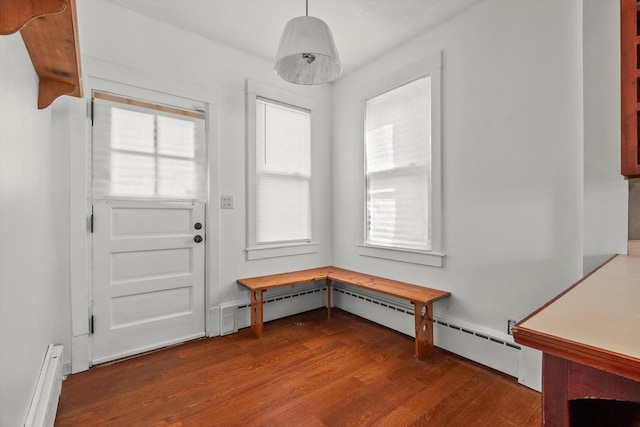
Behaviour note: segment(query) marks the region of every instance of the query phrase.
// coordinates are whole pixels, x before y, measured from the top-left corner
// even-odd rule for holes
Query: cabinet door
[[[639,72],[638,53],[640,37],[640,32],[638,16],[640,4],[639,0],[620,0],[621,18],[621,137],[621,165],[622,175],[629,177],[640,177],[640,153],[638,136],[639,112],[639,101],[638,84]]]

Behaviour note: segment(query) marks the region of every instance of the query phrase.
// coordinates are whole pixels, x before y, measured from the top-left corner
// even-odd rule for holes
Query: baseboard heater
[[[55,346],[51,343],[47,349],[36,387],[25,422],[25,427],[52,427],[54,424],[60,395],[62,386],[62,356],[63,346]]]

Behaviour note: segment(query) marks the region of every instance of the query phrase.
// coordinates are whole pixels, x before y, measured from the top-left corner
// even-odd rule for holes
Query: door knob
[[[196,230],[200,230],[202,228],[202,224],[200,222],[196,222],[194,226],[194,227]]]
[[[194,241],[197,243],[203,242],[201,241],[203,240],[202,236],[198,235],[197,234],[194,238]]]

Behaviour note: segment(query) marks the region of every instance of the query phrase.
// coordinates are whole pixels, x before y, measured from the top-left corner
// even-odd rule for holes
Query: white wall
[[[211,181],[213,199],[208,207],[216,212],[213,218],[219,224],[209,224],[209,232],[213,227],[219,232],[219,243],[210,253],[209,308],[214,310],[221,302],[236,301],[248,301],[248,293],[235,283],[238,278],[327,265],[331,263],[331,249],[330,184],[331,122],[330,109],[331,91],[328,85],[305,87],[285,83],[275,76],[272,63],[210,41],[104,1],[78,2],[78,18],[81,50],[85,76],[124,80],[124,84],[134,82],[153,88],[160,83],[167,93],[180,96],[183,87],[202,87],[204,92],[217,94],[219,105],[217,148]],[[312,254],[250,261],[246,261],[246,122],[245,93],[247,78],[315,99],[318,103],[312,160],[313,179],[312,188],[316,208],[313,219],[313,238],[320,243],[318,253]],[[234,210],[220,210],[217,195],[231,195],[234,199]]]
[[[584,40],[584,231],[584,270],[585,274],[591,271],[614,253],[626,253],[627,230],[628,226],[627,218],[628,186],[620,172],[620,18],[619,1],[584,0],[584,26],[583,30]]]
[[[582,12],[581,1],[531,0],[508,1],[494,0],[483,2],[439,27],[417,38],[339,81],[333,87],[333,169],[334,265],[451,291],[452,297],[435,305],[435,312],[447,318],[498,331],[505,331],[507,319],[521,319],[579,278],[582,272]],[[360,89],[402,66],[438,51],[443,51],[443,138],[444,268],[436,268],[362,257],[357,254],[355,244],[362,238],[360,226],[362,181],[362,131],[357,94]]]
[[[120,67],[144,76],[157,75],[156,81],[183,81],[219,93],[218,172],[212,182],[218,194],[233,195],[236,209],[217,211],[219,246],[214,253],[215,273],[210,279],[210,306],[247,297],[235,283],[236,278],[330,264],[450,290],[454,297],[436,306],[437,313],[467,324],[502,331],[508,318],[520,319],[577,279],[593,260],[623,248],[626,231],[626,190],[618,175],[618,76],[617,65],[617,7],[611,2],[592,0],[582,0],[489,0],[345,77],[332,87],[296,87],[282,82],[273,75],[272,64],[100,1],[79,2],[80,46],[86,64],[108,61],[115,65],[102,71],[89,67],[88,71],[99,74]],[[0,425],[22,424],[48,342],[64,343],[67,362],[70,337],[69,278],[86,287],[84,271],[67,267],[76,259],[69,259],[69,218],[84,219],[84,212],[74,212],[85,203],[73,188],[70,196],[68,171],[84,153],[84,146],[69,145],[85,118],[64,118],[65,110],[36,110],[37,80],[19,35],[0,37],[0,289]],[[444,242],[446,255],[444,269],[360,257],[354,248],[360,237],[362,150],[356,95],[361,87],[402,65],[442,49],[443,53]],[[319,254],[248,262],[245,258],[245,79],[257,80],[317,99],[322,106],[317,146],[314,151],[315,193],[318,201],[314,234],[321,243]],[[165,89],[180,96],[181,83]],[[72,106],[75,116],[85,109]]]
[[[68,344],[70,337],[68,322],[63,322],[68,312],[68,198],[64,195],[68,187],[65,159],[68,147],[54,144],[52,136],[52,115],[50,110],[37,110],[37,78],[19,33],[0,37],[0,344],[0,426],[23,425],[49,342]]]

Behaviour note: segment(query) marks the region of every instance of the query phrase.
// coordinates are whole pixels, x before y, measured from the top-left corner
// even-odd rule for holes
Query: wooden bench
[[[236,280],[238,284],[243,285],[251,291],[251,329],[260,339],[263,335],[263,295],[266,290],[284,286],[299,284],[321,280],[325,280],[327,288],[327,303],[328,317],[331,317],[331,289],[333,281],[362,288],[410,301],[414,307],[415,331],[415,354],[418,359],[424,358],[433,348],[433,302],[450,296],[449,292],[442,291],[334,267],[325,267]]]

